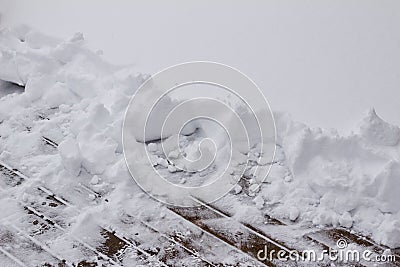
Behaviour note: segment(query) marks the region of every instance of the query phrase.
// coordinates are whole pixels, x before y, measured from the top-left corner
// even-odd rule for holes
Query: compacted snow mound
[[[393,146],[399,143],[400,135],[400,128],[396,126],[390,124],[384,121],[378,117],[374,109],[371,109],[368,114],[363,121],[360,130],[362,136],[369,142],[378,145]]]
[[[130,68],[115,67],[103,61],[101,57],[87,49],[82,34],[78,33],[68,41],[47,45],[38,41],[41,35],[25,29],[25,37],[6,30],[1,31],[0,40],[0,79],[20,84],[25,86],[25,92],[17,96],[8,96],[2,99],[0,109],[0,120],[4,120],[12,116],[17,118],[17,114],[27,113],[29,109],[53,110],[56,114],[56,118],[50,122],[41,122],[40,129],[32,129],[32,133],[36,130],[41,132],[50,131],[57,132],[54,138],[65,141],[60,144],[59,150],[62,161],[67,170],[76,175],[78,174],[80,165],[91,172],[100,173],[104,171],[106,166],[116,160],[115,154],[122,152],[121,135],[121,127],[126,106],[131,96],[146,77],[136,73]],[[27,36],[35,36],[35,44],[31,44]]]
[[[0,98],[0,143],[1,159],[21,168],[35,181],[67,189],[69,181],[83,177],[100,191],[110,192],[109,203],[99,205],[95,210],[110,217],[131,209],[136,197],[141,199],[140,191],[126,192],[126,188],[132,188],[132,183],[122,155],[121,131],[125,110],[132,95],[147,76],[135,73],[132,69],[113,66],[103,61],[101,57],[87,48],[82,34],[77,34],[68,41],[56,40],[26,28],[15,32],[4,30],[0,33],[0,79],[25,86],[25,91],[20,94],[10,94]],[[266,181],[257,195],[254,191],[259,187],[250,188],[257,209],[266,209],[276,217],[323,226],[341,226],[363,232],[383,244],[393,247],[400,247],[400,205],[400,167],[399,128],[384,122],[372,110],[362,122],[358,131],[348,136],[341,136],[334,130],[313,129],[303,124],[292,121],[288,115],[276,114],[277,134],[277,147],[276,160]],[[60,144],[55,154],[43,155],[41,139],[43,135]],[[155,156],[154,165],[160,166],[173,175],[177,175],[176,170]],[[71,222],[84,223],[87,213],[83,212],[76,218],[71,218]],[[237,185],[233,193],[243,194],[242,187]],[[149,149],[154,152],[158,149],[156,144],[150,144]],[[171,150],[169,157],[180,157]],[[51,116],[50,120],[37,118]],[[20,198],[26,193],[22,189]]]
[[[311,221],[314,225],[331,226],[340,226],[355,229],[373,237],[377,241],[392,247],[400,247],[399,223],[400,219],[400,161],[400,149],[398,142],[400,135],[399,128],[389,124],[377,116],[373,109],[362,121],[359,131],[348,136],[342,136],[333,130],[313,129],[303,124],[294,122],[286,115],[277,114],[276,118],[278,129],[278,150],[284,155],[284,159],[279,161],[279,165],[274,165],[268,178],[269,185],[263,187],[261,194],[271,204],[280,204],[272,211],[279,217],[291,218],[291,208],[296,207],[300,212],[299,216],[304,222]],[[286,177],[289,173],[290,178]]]

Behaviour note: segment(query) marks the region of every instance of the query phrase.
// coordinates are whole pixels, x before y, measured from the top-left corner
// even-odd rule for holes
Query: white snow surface
[[[31,184],[46,184],[50,187],[68,190],[68,184],[80,179],[107,194],[108,202],[97,203],[68,219],[78,225],[85,224],[88,219],[94,216],[100,221],[116,221],[128,211],[158,214],[161,205],[145,197],[129,175],[122,152],[121,133],[125,110],[133,93],[147,77],[130,67],[117,67],[107,63],[98,55],[87,48],[82,34],[78,33],[69,40],[63,41],[54,39],[27,28],[16,31],[3,30],[0,34],[0,79],[25,86],[24,92],[18,92],[2,96],[0,100],[0,141],[1,160],[7,162],[23,171],[32,181],[13,194],[23,201]],[[278,135],[276,161],[260,191],[254,185],[258,179],[250,179],[249,197],[254,198],[254,205],[260,213],[267,213],[278,218],[316,226],[340,226],[352,229],[372,237],[375,241],[393,248],[400,247],[400,149],[399,145],[400,131],[399,127],[385,123],[372,109],[349,136],[340,136],[335,130],[315,129],[301,123],[292,121],[289,115],[280,113],[275,114]],[[58,149],[54,154],[42,154],[41,136],[46,136],[59,144]],[[153,163],[175,175],[180,174],[163,159],[155,158]],[[231,206],[239,217],[248,206]],[[37,115],[46,113],[52,119],[36,120]],[[243,189],[237,185],[231,194],[239,194]],[[157,151],[159,145],[151,144],[149,148],[152,152]],[[0,212],[8,210],[7,206],[2,205]],[[13,213],[9,210],[5,214]]]

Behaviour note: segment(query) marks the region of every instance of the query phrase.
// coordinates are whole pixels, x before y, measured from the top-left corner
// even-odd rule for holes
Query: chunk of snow
[[[339,217],[339,222],[342,227],[349,228],[353,225],[353,219],[350,213],[348,212],[346,212]]]
[[[90,181],[90,184],[94,185],[98,184],[100,179],[99,178],[97,175],[94,175]]]
[[[82,158],[80,152],[80,150],[76,141],[72,138],[68,138],[62,142],[58,145],[58,150],[62,160],[62,162],[66,170],[71,174],[77,177],[80,172],[81,167],[82,163]]]
[[[264,200],[262,196],[260,195],[258,195],[258,196],[253,199],[255,200],[253,200],[256,206],[256,208],[261,210],[264,206]]]
[[[290,207],[289,212],[289,218],[291,221],[295,221],[299,216],[300,214],[300,210],[296,207]]]
[[[82,157],[82,165],[93,174],[99,174],[103,172],[108,164],[114,161],[116,157],[115,152],[118,145],[113,139],[109,138],[102,134],[97,132],[96,128],[90,124],[89,124],[82,128],[80,133],[78,135],[78,142]]]
[[[157,164],[165,168],[168,168],[168,164],[169,165],[167,160],[163,158],[159,157],[157,160]]]
[[[172,165],[168,165],[168,171],[171,173],[173,173],[177,171],[176,167],[175,167]]]
[[[242,191],[242,187],[241,186],[236,184],[233,189],[234,194],[238,194]]]
[[[151,152],[156,152],[158,149],[157,144],[153,143],[149,143],[147,147],[148,147],[148,151]]]

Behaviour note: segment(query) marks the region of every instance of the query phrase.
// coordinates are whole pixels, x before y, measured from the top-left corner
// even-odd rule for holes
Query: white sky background
[[[95,49],[103,49],[106,60],[118,64],[135,64],[139,71],[153,73],[174,64],[194,60],[209,60],[224,63],[240,69],[257,83],[266,95],[273,110],[289,111],[294,118],[310,125],[345,130],[356,124],[370,107],[375,107],[379,115],[388,121],[400,125],[400,1],[371,1],[367,0],[351,1],[189,1],[58,1],[0,0],[1,26],[9,27],[21,23],[26,23],[47,34],[69,39],[77,31],[83,32],[90,46]]]

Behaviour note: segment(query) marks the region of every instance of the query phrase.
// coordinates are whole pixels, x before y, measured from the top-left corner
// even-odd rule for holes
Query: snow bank
[[[66,170],[75,177],[83,170],[89,174],[88,182],[100,187],[105,181],[120,181],[129,177],[122,155],[121,132],[124,113],[131,96],[147,76],[136,73],[133,69],[113,66],[103,61],[101,57],[87,48],[82,34],[77,34],[67,41],[59,41],[26,28],[15,32],[4,30],[0,33],[0,79],[25,86],[24,93],[4,96],[0,100],[1,141],[0,149],[8,158],[37,170],[37,178],[44,174],[55,179],[63,179]],[[278,139],[277,162],[255,199],[258,209],[267,209],[277,217],[299,222],[311,222],[316,225],[332,225],[355,229],[371,236],[378,242],[393,247],[400,247],[400,205],[400,170],[399,127],[386,123],[372,110],[362,121],[358,130],[349,136],[340,136],[335,130],[312,129],[303,124],[294,122],[287,115],[276,114]],[[40,149],[39,140],[43,132],[59,143],[57,155],[51,158],[52,162],[37,161],[31,160]],[[51,120],[35,120],[36,115],[44,110],[52,112]],[[175,173],[175,169],[156,158],[154,165],[160,165],[171,173]],[[115,183],[115,192],[123,193],[126,182]],[[150,150],[157,151],[157,145],[150,143]],[[116,201],[120,205],[124,202],[120,194]],[[242,193],[242,187],[236,186],[234,192]],[[256,185],[254,190],[250,188],[251,195],[255,197]],[[180,157],[171,152],[171,157]]]
[[[284,156],[277,165],[274,165],[268,178],[269,185],[263,187],[261,194],[270,204],[279,204],[272,212],[279,217],[290,218],[299,217],[304,222],[311,222],[316,225],[327,226],[341,226],[347,228],[352,228],[371,236],[377,241],[392,247],[400,247],[400,241],[399,225],[400,219],[400,161],[400,149],[398,143],[400,135],[399,128],[389,124],[378,117],[375,111],[371,110],[362,121],[358,130],[348,136],[341,136],[334,130],[313,129],[303,124],[292,121],[289,116],[280,114],[276,116],[279,138],[278,149]],[[293,216],[293,207],[300,211],[299,216]]]
[[[116,159],[115,155],[122,152],[121,135],[121,126],[126,106],[132,94],[146,77],[128,68],[115,67],[103,61],[101,57],[87,48],[82,34],[77,32],[69,41],[57,42],[25,27],[23,31],[13,32],[4,29],[0,35],[0,79],[25,86],[25,92],[10,99],[2,99],[0,109],[0,121],[25,112],[32,107],[43,110],[56,110],[56,118],[50,122],[43,122],[40,129],[32,129],[31,134],[37,131],[47,131],[55,126],[64,128],[63,136],[58,136],[61,140],[59,151],[64,166],[71,174],[78,175],[81,166],[92,173],[102,173],[108,164],[113,163]],[[16,149],[9,146],[10,150]]]

